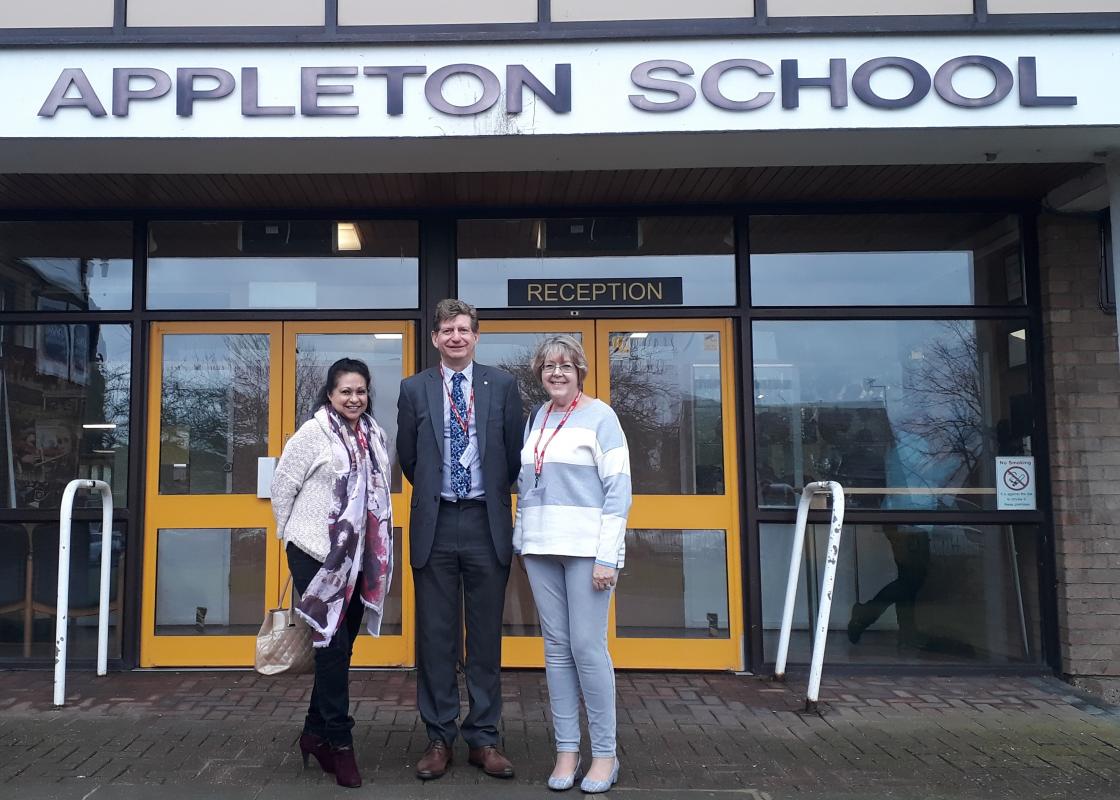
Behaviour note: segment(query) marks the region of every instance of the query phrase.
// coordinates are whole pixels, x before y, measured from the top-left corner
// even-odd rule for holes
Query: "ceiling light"
[[[113,430],[117,428],[117,424],[113,423],[89,423],[81,425],[83,429],[92,430]]]
[[[403,339],[403,334],[399,333],[375,333],[374,338],[378,340],[399,340]]]
[[[349,222],[341,222],[336,224],[336,249],[339,251],[359,251],[363,248],[361,238],[355,223]]]
[[[635,333],[630,333],[629,336],[630,339],[644,339],[649,336],[649,332],[637,332]]]
[[[1026,333],[1025,329],[1018,329],[1018,330],[1011,332],[1010,336],[1017,339],[1025,341],[1026,337]]]

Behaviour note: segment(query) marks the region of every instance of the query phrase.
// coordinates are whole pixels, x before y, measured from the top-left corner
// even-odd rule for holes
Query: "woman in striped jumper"
[[[531,584],[544,638],[547,681],[558,756],[547,786],[553,790],[571,789],[580,773],[580,693],[586,706],[593,759],[579,787],[586,793],[607,792],[617,780],[615,688],[613,666],[607,646],[608,615],[611,592],[623,563],[627,515],[632,501],[628,445],[615,412],[605,403],[581,392],[589,368],[581,343],[569,335],[553,335],[540,343],[530,364],[551,399],[532,414],[526,425],[518,485],[519,496],[513,542]]]

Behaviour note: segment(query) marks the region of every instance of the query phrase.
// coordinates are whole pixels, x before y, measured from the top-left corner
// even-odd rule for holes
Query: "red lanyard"
[[[469,425],[473,410],[475,398],[475,394],[472,381],[471,393],[465,420],[461,415],[451,395],[451,391],[449,387],[451,381],[449,378],[445,383],[445,389],[451,410],[464,434],[469,437]],[[441,377],[443,373],[443,367],[441,364]],[[452,377],[457,373],[452,372]]]
[[[539,484],[545,458],[545,452],[552,440],[567,421],[583,395],[581,390],[573,400],[566,412],[542,448],[541,442],[549,416],[552,412],[554,405],[551,401],[545,416],[542,420],[537,440],[534,446],[535,486]]]

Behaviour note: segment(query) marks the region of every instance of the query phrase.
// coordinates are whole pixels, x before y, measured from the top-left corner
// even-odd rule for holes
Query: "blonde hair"
[[[578,377],[577,382],[581,390],[589,370],[588,362],[581,342],[573,336],[566,334],[553,334],[547,336],[539,342],[531,359],[530,368],[539,380],[544,366],[550,355],[560,354],[567,357],[576,368]]]

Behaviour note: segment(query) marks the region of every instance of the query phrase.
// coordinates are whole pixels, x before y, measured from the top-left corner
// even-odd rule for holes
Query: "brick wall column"
[[[1058,618],[1062,671],[1075,676],[1120,676],[1120,367],[1116,318],[1101,311],[1098,304],[1100,242],[1096,220],[1045,214],[1039,217],[1039,248],[1044,320],[1044,336],[1056,550]]]

